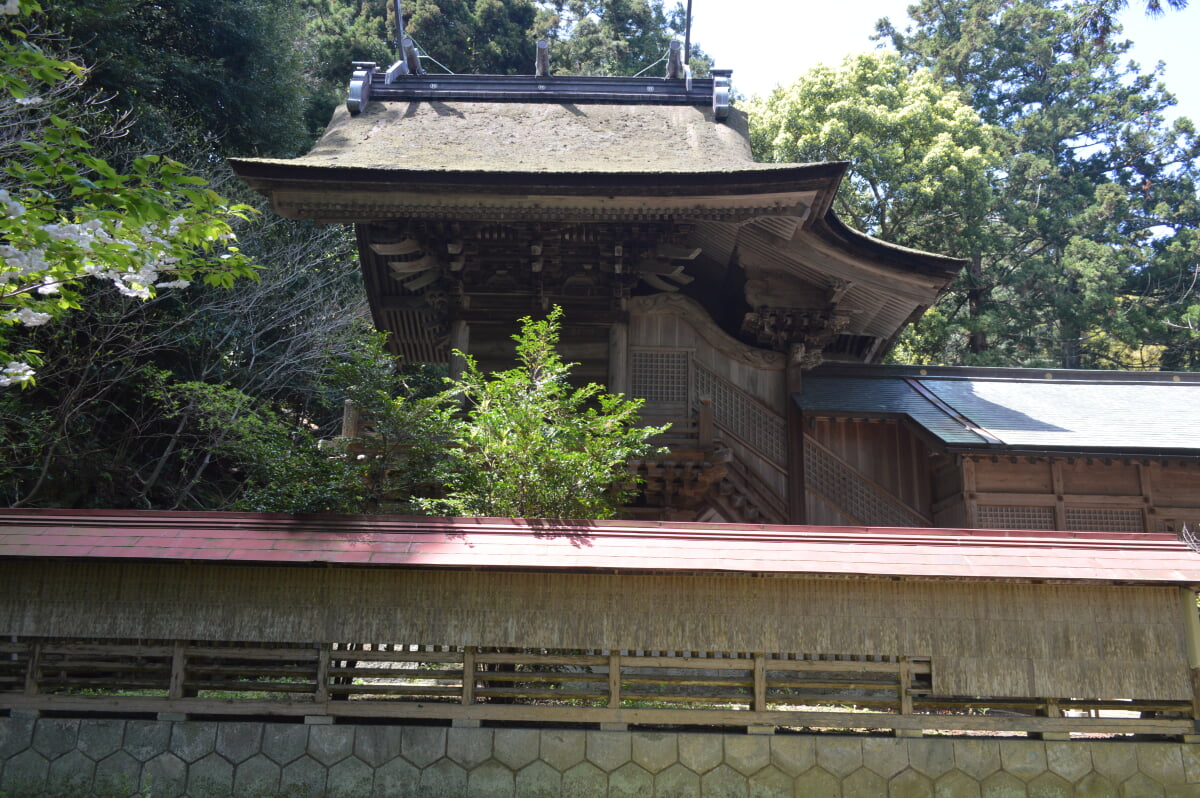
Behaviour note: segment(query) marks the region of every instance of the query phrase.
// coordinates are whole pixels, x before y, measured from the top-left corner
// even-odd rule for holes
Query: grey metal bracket
[[[461,75],[397,74],[399,70],[389,69],[387,74],[380,72],[374,63],[356,63],[347,106],[353,115],[361,112],[369,100],[388,101],[453,100],[497,102],[538,102],[687,105],[711,105],[716,120],[728,118],[731,70],[713,70],[713,78],[698,79],[687,76],[674,79],[651,77],[614,77]]]

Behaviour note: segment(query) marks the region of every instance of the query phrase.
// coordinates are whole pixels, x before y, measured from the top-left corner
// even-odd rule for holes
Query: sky
[[[717,68],[733,68],[733,87],[747,96],[770,91],[776,84],[789,84],[817,63],[838,64],[848,54],[872,50],[879,44],[871,40],[877,19],[888,16],[902,31],[906,26],[909,0],[693,0],[693,40],[715,58]],[[1159,59],[1166,64],[1165,85],[1179,100],[1178,113],[1200,122],[1200,49],[1195,34],[1200,33],[1200,0],[1193,0],[1184,11],[1169,11],[1157,18],[1146,18],[1143,0],[1133,0],[1121,17],[1125,37],[1135,42],[1132,56],[1147,72]]]

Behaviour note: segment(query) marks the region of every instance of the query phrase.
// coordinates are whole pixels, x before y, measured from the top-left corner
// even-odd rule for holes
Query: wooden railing
[[[932,697],[929,659],[898,657],[791,655],[739,652],[539,651],[441,646],[313,644],[307,645],[20,638],[0,643],[0,709],[32,711],[197,714],[208,716],[275,716],[675,725],[895,730],[901,735],[930,730],[1040,733],[1061,736],[1074,733],[1194,735],[1192,702]],[[1116,711],[1125,717],[1078,716]]]

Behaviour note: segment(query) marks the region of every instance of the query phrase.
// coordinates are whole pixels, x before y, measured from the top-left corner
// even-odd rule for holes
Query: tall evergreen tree
[[[963,311],[934,316],[909,339],[924,359],[946,359],[927,343],[946,339],[946,330],[931,331],[930,324],[976,331],[965,359],[969,362],[1077,367],[1200,367],[1200,341],[1194,333],[1198,301],[1193,293],[1200,243],[1196,182],[1200,145],[1190,120],[1167,123],[1164,116],[1174,102],[1156,72],[1146,73],[1127,61],[1129,42],[1091,35],[1083,24],[1097,4],[1073,0],[926,0],[910,8],[912,26],[902,31],[885,20],[879,30],[913,67],[925,67],[969,98],[983,120],[1005,131],[1005,159],[996,173],[990,244],[948,305]],[[961,302],[962,295],[974,293],[974,301]]]

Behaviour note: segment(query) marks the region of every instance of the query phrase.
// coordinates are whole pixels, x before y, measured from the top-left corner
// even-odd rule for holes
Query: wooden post
[[[469,355],[469,326],[467,322],[459,320],[451,323],[450,340],[450,350],[451,348],[449,375],[452,380],[457,380],[461,378],[465,369],[465,359],[452,353],[457,350]]]
[[[1197,608],[1197,595],[1195,590],[1189,587],[1182,587],[1180,591],[1180,607],[1184,633],[1185,648],[1189,664],[1192,690],[1192,717],[1197,734],[1184,736],[1184,742],[1200,743],[1200,615]]]
[[[795,399],[802,387],[802,378],[801,361],[805,350],[802,344],[793,344],[788,356],[785,377],[785,411],[788,453],[788,524],[806,524],[806,483],[804,463],[804,421],[802,412]]]
[[[341,438],[360,438],[360,410],[354,401],[347,398],[344,402]]]
[[[549,67],[548,40],[542,39],[537,41],[536,46],[535,71],[535,76],[540,77],[544,77],[549,75]]]
[[[753,702],[752,709],[756,712],[765,712],[767,708],[767,688],[766,657],[764,653],[756,652],[753,655]]]
[[[471,705],[475,703],[476,669],[476,648],[472,646],[464,648],[463,663],[462,705]]]
[[[41,640],[34,640],[30,645],[25,682],[24,691],[25,695],[30,696],[38,695],[38,682],[42,644]]]
[[[910,692],[912,677],[912,668],[908,657],[899,657],[897,670],[899,707],[901,715],[913,715],[912,697]],[[895,737],[922,737],[924,732],[920,729],[894,729]]]
[[[628,394],[630,390],[628,327],[627,323],[618,321],[613,323],[609,329],[609,348],[608,389],[611,394]]]
[[[609,659],[609,697],[608,706],[615,709],[620,707],[621,699],[621,680],[620,676],[621,658],[619,652],[610,652]]]
[[[698,399],[698,443],[701,448],[708,448],[713,446],[714,440],[714,416],[711,397],[704,396]]]
[[[185,697],[186,662],[185,645],[183,641],[175,641],[172,650],[171,670],[168,694],[169,699],[181,699]]]
[[[318,704],[330,701],[329,684],[331,660],[331,643],[320,643],[317,666],[315,700]]]
[[[968,456],[962,459],[963,491],[967,528],[979,528],[979,518],[976,494],[975,460]]]
[[[1057,699],[1047,699],[1043,715],[1048,718],[1059,718],[1064,717]],[[1033,737],[1048,741],[1063,741],[1071,739],[1069,732],[1041,732],[1043,733],[1031,735]]]
[[[1064,482],[1062,473],[1061,462],[1055,459],[1051,459],[1050,464],[1052,480],[1052,488],[1055,495],[1054,516],[1055,530],[1063,530],[1067,529],[1064,495]]]

